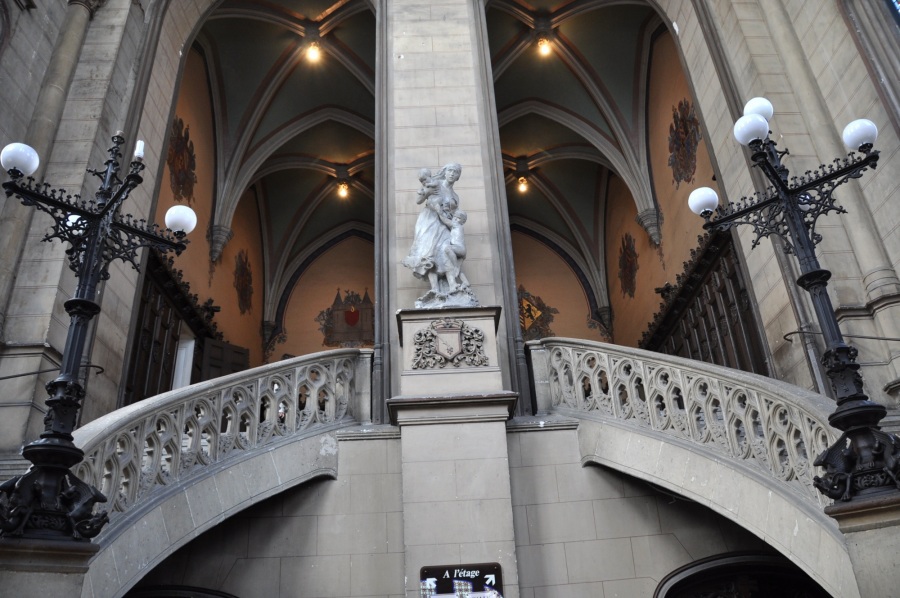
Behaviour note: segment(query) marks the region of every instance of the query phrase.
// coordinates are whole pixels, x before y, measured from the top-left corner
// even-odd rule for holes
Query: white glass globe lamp
[[[188,234],[193,231],[197,223],[197,218],[196,214],[190,207],[182,205],[175,205],[166,212],[165,219],[165,226],[176,233],[181,233]]]
[[[700,187],[692,192],[689,196],[688,201],[689,207],[692,212],[705,218],[712,214],[718,205],[719,201],[716,191],[708,187]]]
[[[756,114],[763,117],[767,121],[771,120],[774,113],[774,110],[773,106],[769,100],[763,97],[754,97],[746,103],[743,113],[745,115]]]
[[[6,172],[15,171],[21,172],[23,176],[31,176],[38,168],[40,161],[38,154],[33,148],[23,143],[12,143],[4,147],[0,154],[0,164]]]
[[[768,121],[763,117],[758,114],[749,114],[741,117],[735,124],[733,131],[735,139],[742,145],[748,146],[752,141],[765,139],[768,135],[769,129]]]
[[[845,145],[849,150],[861,150],[865,146],[871,147],[877,139],[878,132],[877,127],[873,122],[867,119],[858,119],[848,124],[844,129],[842,133],[842,138]]]

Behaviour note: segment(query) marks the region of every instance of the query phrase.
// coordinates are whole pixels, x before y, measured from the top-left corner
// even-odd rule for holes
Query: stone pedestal
[[[396,397],[387,402],[392,421],[400,426],[403,520],[405,554],[406,596],[419,597],[420,569],[425,566],[439,566],[497,562],[502,567],[504,598],[519,598],[506,428],[505,422],[512,414],[517,397],[515,393],[502,391],[477,395],[460,395],[453,397]]]
[[[84,579],[90,561],[99,550],[99,546],[89,542],[2,538],[0,542],[0,595],[24,598],[44,598],[50,596],[81,596]]]
[[[475,308],[456,308],[401,310],[397,312],[398,327],[401,346],[400,396],[426,396],[473,394],[502,391],[503,385],[498,353],[497,332],[501,307],[479,307]]]
[[[826,508],[825,513],[837,520],[840,529],[846,538],[849,554],[861,596],[896,596],[900,590],[900,569],[896,565],[896,555],[900,553],[900,493],[894,492],[880,497],[864,498],[856,498],[850,502],[835,504]]]

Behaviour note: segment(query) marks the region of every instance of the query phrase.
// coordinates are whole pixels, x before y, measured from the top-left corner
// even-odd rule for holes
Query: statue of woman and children
[[[464,227],[468,215],[459,207],[459,197],[452,187],[461,175],[461,165],[451,162],[433,174],[430,169],[422,169],[419,173],[419,180],[422,186],[417,193],[417,204],[425,204],[415,224],[414,240],[408,255],[402,262],[418,278],[429,282],[430,290],[416,300],[416,308],[449,307],[473,307],[479,304],[461,267],[466,255]]]

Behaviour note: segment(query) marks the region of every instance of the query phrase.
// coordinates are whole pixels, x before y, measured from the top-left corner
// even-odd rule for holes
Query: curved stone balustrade
[[[530,342],[539,412],[562,411],[572,415],[612,419],[668,436],[760,472],[787,486],[806,501],[819,506],[829,503],[813,486],[813,459],[836,439],[837,435],[826,420],[834,404],[825,397],[772,379],[699,362],[631,348],[564,338],[550,338]]]
[[[75,443],[85,451],[85,460],[73,469],[77,475],[102,491],[109,501],[106,506],[111,522],[100,537],[101,542],[118,527],[115,522],[132,509],[152,506],[154,496],[166,496],[165,490],[190,483],[190,478],[206,476],[281,442],[316,435],[335,427],[370,420],[371,363],[372,351],[364,349],[345,349],[318,353],[275,363],[162,394],[115,411],[86,425],[75,432]]]

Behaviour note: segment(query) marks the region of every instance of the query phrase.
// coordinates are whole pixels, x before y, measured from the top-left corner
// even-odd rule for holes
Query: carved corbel
[[[653,244],[658,246],[661,241],[661,226],[663,222],[663,214],[655,208],[649,208],[638,213],[635,219],[638,224],[647,232]]]
[[[611,306],[604,306],[596,309],[593,315],[594,321],[598,323],[602,331],[608,338],[612,338],[613,315]]]
[[[221,257],[224,247],[233,237],[233,231],[228,227],[224,225],[213,225],[209,228],[207,237],[210,245],[210,259],[213,263],[218,262]]]

